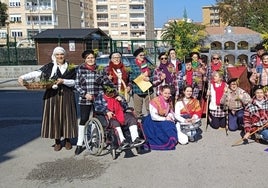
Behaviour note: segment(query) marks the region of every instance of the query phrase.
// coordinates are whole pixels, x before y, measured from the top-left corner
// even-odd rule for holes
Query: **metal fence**
[[[36,65],[38,64],[37,61],[35,48],[20,48],[12,47],[6,48],[8,47],[4,47],[0,48],[0,66],[13,65]]]

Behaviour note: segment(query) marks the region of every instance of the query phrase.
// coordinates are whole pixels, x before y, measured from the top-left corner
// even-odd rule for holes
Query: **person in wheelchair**
[[[107,126],[109,122],[115,129],[118,134],[119,140],[120,142],[119,149],[123,150],[128,148],[131,147],[135,147],[139,146],[145,142],[145,140],[140,138],[138,132],[138,124],[137,119],[132,112],[128,112],[127,109],[128,109],[128,105],[125,99],[117,93],[116,89],[112,86],[108,85],[104,85],[103,88],[103,92],[100,92],[96,98],[94,102],[94,105],[95,111],[99,116],[101,113],[103,118],[105,116],[104,122],[102,117],[100,120],[103,126]],[[125,137],[122,130],[121,126],[127,126],[129,130],[132,143],[129,143]]]
[[[195,141],[197,130],[201,125],[201,118],[202,112],[199,101],[196,99],[192,97],[193,90],[191,86],[188,86],[190,85],[184,87],[183,92],[183,97],[175,103],[175,117],[177,121],[178,121],[176,125],[179,126],[181,131],[178,130],[178,135],[181,135],[179,140],[180,144],[187,144],[189,140],[191,142]]]

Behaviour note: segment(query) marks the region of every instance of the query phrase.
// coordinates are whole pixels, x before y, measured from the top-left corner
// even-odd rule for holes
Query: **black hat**
[[[137,56],[142,52],[144,52],[144,49],[142,48],[138,48],[138,49],[134,51],[133,55],[136,57]]]
[[[166,55],[167,55],[166,52],[161,52],[158,57],[159,61],[161,57],[161,56]]]
[[[260,50],[265,49],[265,48],[262,43],[258,44],[257,44],[255,48],[255,50],[258,50],[256,51]]]
[[[120,54],[121,58],[122,57],[122,53],[118,51],[114,51],[116,52],[112,52],[109,56],[110,60],[113,54],[118,54],[116,53]]]
[[[268,56],[268,52],[266,52],[261,55],[261,59],[265,58],[264,57],[264,56]]]
[[[81,54],[83,55],[81,55],[83,59],[86,59],[87,56],[91,54],[93,54],[95,57],[95,54],[93,50],[86,50]]]
[[[239,79],[237,78],[230,78],[227,82],[228,86],[229,85],[233,82],[235,82]]]
[[[196,54],[198,57],[199,60],[200,58],[200,54],[197,52],[191,52],[190,54],[190,58],[191,57]]]
[[[186,57],[185,58],[185,63],[191,63],[192,62],[192,58],[188,56]]]
[[[253,91],[255,94],[256,90],[263,89],[263,86],[259,85],[255,85],[257,86],[254,86]]]

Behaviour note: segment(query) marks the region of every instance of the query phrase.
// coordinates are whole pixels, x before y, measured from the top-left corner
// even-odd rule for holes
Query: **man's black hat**
[[[263,86],[259,85],[258,85],[254,87],[253,90],[254,94],[256,91],[256,90],[263,89]]]
[[[265,49],[265,48],[262,43],[258,44],[257,44],[255,48],[255,50],[258,50],[256,51],[260,50]]]
[[[138,49],[134,51],[133,55],[136,57],[137,56],[142,52],[144,52],[144,49],[142,48],[138,48]]]
[[[230,78],[227,82],[228,86],[229,85],[233,82],[235,82],[239,79],[237,78]]]

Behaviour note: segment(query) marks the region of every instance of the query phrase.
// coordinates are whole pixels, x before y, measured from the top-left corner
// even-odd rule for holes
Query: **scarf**
[[[263,68],[268,68],[268,64],[263,64],[265,63],[262,64]]]
[[[94,71],[96,69],[96,65],[89,65],[86,63],[85,65],[86,69],[91,70],[89,71]]]
[[[196,114],[200,119],[202,115],[202,109],[201,109],[199,101],[197,99],[191,98],[189,99],[183,98],[182,101],[184,107],[182,108],[180,113],[183,115],[189,115],[191,117]]]
[[[167,83],[168,85],[173,83],[173,79],[171,75],[171,72],[167,69],[169,68],[173,68],[171,64],[169,63],[164,63],[166,64],[160,63],[159,68],[166,76],[165,81],[166,85]]]
[[[110,61],[108,67],[108,73],[110,76],[111,74],[113,78],[112,81],[115,85],[118,85],[118,80],[116,75],[113,70],[113,69],[115,70],[120,69],[122,73],[122,78],[127,85],[127,72],[125,67],[123,63],[121,62],[117,65],[114,64],[114,63]],[[121,83],[121,88],[123,88],[123,86]]]
[[[186,70],[186,85],[192,85],[193,83],[193,70],[192,69],[190,70]]]
[[[194,70],[195,69],[198,68],[199,62],[192,62],[192,66]]]
[[[225,83],[223,82],[222,81],[218,87],[216,86],[216,82],[212,81],[212,84],[215,91],[216,97],[216,105],[218,106],[220,105],[220,101],[224,93]]]
[[[103,96],[107,103],[107,107],[109,111],[113,112],[115,116],[114,118],[122,125],[124,125],[124,120],[125,122],[124,116],[124,112],[122,107],[119,101],[117,100],[113,97],[108,97],[108,96],[104,94]]]
[[[150,75],[150,71],[147,64],[145,60],[141,62],[140,61],[136,59],[135,61],[136,65],[140,67],[141,72],[144,73],[147,71],[148,73],[148,75]]]
[[[172,112],[172,105],[171,100],[167,101],[162,97],[164,96],[158,95],[160,96],[156,97],[150,101],[150,103],[153,107],[157,109],[159,115],[162,116],[166,117],[171,110]]]
[[[211,70],[213,71],[217,71],[221,69],[222,65],[222,63],[220,62],[216,64],[212,63],[211,64]]]

